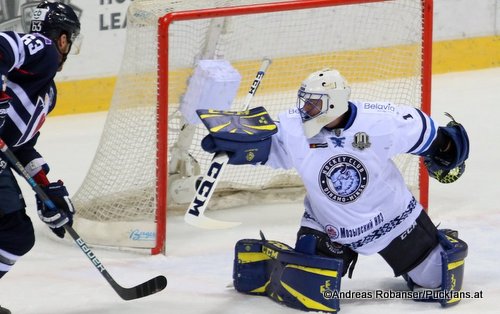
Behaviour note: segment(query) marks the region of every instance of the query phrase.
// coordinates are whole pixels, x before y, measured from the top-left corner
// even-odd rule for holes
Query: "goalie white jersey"
[[[305,211],[301,224],[328,234],[331,240],[345,245],[362,254],[370,254],[378,252],[389,244],[393,239],[412,226],[422,209],[407,187],[402,176],[391,158],[402,153],[421,154],[427,150],[436,136],[436,128],[432,119],[416,108],[384,102],[371,102],[349,101],[349,117],[345,128],[330,130],[323,128],[320,133],[309,139],[304,135],[300,116],[296,108],[279,115],[278,133],[273,136],[270,155],[266,165],[276,168],[295,168],[303,181],[307,192],[304,202]]]

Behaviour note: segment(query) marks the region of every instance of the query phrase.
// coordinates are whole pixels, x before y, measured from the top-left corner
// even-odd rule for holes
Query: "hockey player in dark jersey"
[[[37,198],[37,211],[41,220],[46,223],[58,237],[63,238],[65,234],[64,224],[71,224],[74,211],[66,188],[61,180],[54,182],[48,180],[49,167],[35,147],[39,134],[39,130],[48,114],[53,110],[56,103],[57,92],[54,79],[57,72],[61,71],[69,53],[78,53],[80,41],[80,22],[73,9],[62,3],[43,1],[34,9],[29,33],[0,32],[0,73],[1,77],[0,104],[0,136],[11,149],[37,183],[41,186],[56,205],[58,210],[50,210]],[[34,245],[35,240],[32,222],[26,212],[24,200],[12,169],[0,152],[0,279],[8,272],[20,257],[27,253]],[[0,314],[11,313],[0,306]]]

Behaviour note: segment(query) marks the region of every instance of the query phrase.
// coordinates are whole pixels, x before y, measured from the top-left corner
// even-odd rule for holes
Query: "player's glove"
[[[60,238],[64,238],[65,232],[64,225],[68,224],[72,227],[73,217],[75,211],[66,188],[61,180],[51,183],[43,188],[44,191],[57,208],[52,209],[45,205],[38,195],[36,195],[37,209],[38,214],[41,220],[48,225],[55,234]]]
[[[424,159],[424,163],[427,169],[430,176],[435,179],[441,183],[453,183],[461,177],[465,170],[465,162],[450,170],[443,169],[438,165],[432,162],[431,158],[425,157]]]
[[[9,107],[10,107],[10,103],[11,97],[6,93],[5,92],[6,85],[5,81],[5,77],[3,74],[0,78],[1,89],[0,92],[0,134],[6,119]]]
[[[446,113],[446,115],[452,119],[445,127],[440,127],[438,131],[442,134],[441,138],[446,138],[447,141],[426,153],[425,152],[424,163],[430,176],[442,183],[451,183],[457,180],[465,171],[465,161],[468,157],[469,153],[469,141],[467,133],[464,127],[453,118],[450,114]]]

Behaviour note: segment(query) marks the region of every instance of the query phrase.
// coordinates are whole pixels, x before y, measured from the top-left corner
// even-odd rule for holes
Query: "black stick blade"
[[[140,298],[145,297],[158,292],[162,291],[167,285],[167,281],[166,277],[160,275],[134,287],[129,288],[125,288],[115,283],[116,284],[112,286],[122,299],[127,300],[131,300]]]

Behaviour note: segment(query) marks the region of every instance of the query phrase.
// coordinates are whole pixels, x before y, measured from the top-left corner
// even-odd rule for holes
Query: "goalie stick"
[[[214,155],[208,170],[199,183],[196,193],[184,216],[184,220],[189,224],[200,228],[211,229],[220,229],[231,228],[240,225],[242,222],[232,222],[216,220],[203,215],[206,209],[209,201],[212,196],[218,182],[229,159],[228,155],[223,152]],[[243,111],[248,110],[251,101],[256,92],[267,69],[271,63],[270,59],[264,58],[260,68],[253,82],[245,99]]]
[[[162,290],[166,287],[167,283],[166,277],[160,275],[134,287],[127,288],[120,285],[116,282],[97,257],[75,230],[70,225],[66,224],[64,228],[70,235],[78,246],[100,273],[112,287],[119,296],[125,300],[131,300],[141,298],[153,294]],[[56,209],[55,205],[46,194],[44,191],[27,172],[25,168],[20,162],[4,141],[0,137],[0,150],[7,159],[10,164],[15,167],[41,199],[48,208]]]

